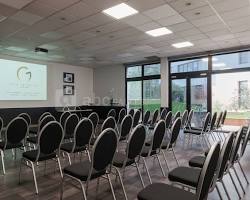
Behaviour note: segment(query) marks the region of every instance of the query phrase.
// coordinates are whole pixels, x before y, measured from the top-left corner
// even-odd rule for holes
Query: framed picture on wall
[[[63,82],[66,83],[74,83],[74,75],[75,74],[71,73],[64,72],[63,75]]]
[[[63,91],[64,95],[74,95],[75,91],[74,93],[74,86],[72,85],[64,85],[63,87]]]

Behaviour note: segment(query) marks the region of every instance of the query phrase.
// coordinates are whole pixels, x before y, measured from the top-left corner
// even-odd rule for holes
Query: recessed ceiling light
[[[194,46],[194,44],[190,42],[186,41],[188,42],[183,42],[172,44],[173,47],[177,48],[181,48]]]
[[[138,11],[128,5],[124,3],[122,3],[117,5],[102,11],[104,13],[113,17],[117,19],[121,19],[131,15],[133,15],[137,13],[138,13]]]
[[[161,27],[163,28],[154,29],[146,32],[147,34],[152,36],[155,37],[161,36],[165,35],[170,34],[173,32],[165,27]]]

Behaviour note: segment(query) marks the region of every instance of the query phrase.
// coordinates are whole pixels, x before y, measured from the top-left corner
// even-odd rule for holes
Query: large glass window
[[[172,80],[172,109],[173,113],[176,113],[178,111],[183,112],[186,108],[186,92],[187,90],[186,79],[175,79],[177,80]]]
[[[181,61],[171,62],[171,66],[170,67],[171,73],[179,73],[188,72],[201,71],[208,70],[208,58],[201,58],[197,59],[192,59]]]
[[[218,70],[233,69],[250,67],[250,51],[245,51],[247,52],[241,52],[226,54],[213,56],[212,67],[213,70]]]
[[[126,75],[127,93],[127,105],[128,109],[135,108],[141,108],[144,110],[148,110],[152,111],[156,109],[160,109],[161,103],[160,104],[161,95],[161,91],[160,68],[160,64],[158,63],[152,63],[154,64],[150,64],[131,66],[127,67]]]

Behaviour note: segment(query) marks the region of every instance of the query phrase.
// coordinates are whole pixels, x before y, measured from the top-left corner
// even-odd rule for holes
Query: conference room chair
[[[104,178],[108,180],[112,193],[113,199],[116,199],[114,191],[110,177],[111,168],[114,155],[116,151],[118,140],[116,131],[110,128],[106,129],[99,135],[94,144],[91,153],[91,161],[87,160],[77,163],[75,163],[64,168],[63,173],[63,177],[61,183],[60,199],[64,199],[63,198],[64,187],[63,186],[66,179],[69,179],[80,184],[84,200],[87,200],[87,195],[89,182],[97,178],[98,182],[97,188],[99,185],[99,178]],[[84,183],[87,185],[85,190]]]
[[[21,161],[19,173],[19,185],[21,182],[22,165],[24,165],[32,169],[33,176],[35,187],[36,194],[38,194],[38,188],[36,174],[35,169],[36,163],[41,162],[45,162],[49,160],[53,160],[58,163],[58,165],[61,176],[63,176],[61,167],[60,158],[60,147],[64,137],[64,134],[63,129],[60,123],[55,121],[52,121],[48,123],[42,128],[40,135],[39,133],[38,138],[38,144],[36,149],[34,150],[24,152],[22,156]]]
[[[219,140],[223,141],[223,140],[222,136],[221,136],[219,131],[221,127],[221,123],[223,114],[223,112],[220,112],[216,120],[214,134],[215,132],[215,134]]]
[[[161,148],[161,147],[165,133],[165,129],[166,129],[164,120],[159,120],[156,125],[153,131],[153,135],[151,141],[147,141],[147,144],[149,145],[145,145],[142,150],[141,155],[144,167],[145,167],[150,183],[152,183],[152,181],[148,168],[147,163],[146,161],[151,158],[157,158],[160,168],[164,177],[165,177],[165,173],[162,166],[159,156]]]
[[[135,112],[135,110],[134,109],[130,109],[128,113],[129,114],[133,117]]]
[[[117,130],[116,123],[115,119],[113,118],[115,117],[109,116],[103,123],[101,127],[101,132],[106,129],[109,128],[113,128],[111,129]]]
[[[82,113],[80,112],[76,112],[76,114],[77,114],[79,119],[82,119],[83,117]],[[75,109],[77,111],[81,111],[82,110],[80,106],[76,106]]]
[[[74,140],[73,141],[65,143],[61,145],[61,150],[66,153],[70,165],[72,164],[70,156],[70,154],[72,154],[86,152],[88,156],[89,161],[90,159],[89,148],[90,140],[94,132],[94,128],[93,124],[91,120],[87,118],[83,118],[85,119],[80,120],[76,127],[75,128],[72,140]]]
[[[93,136],[95,139],[96,135],[99,122],[99,116],[96,112],[92,112],[88,117],[88,119],[90,119],[92,123],[94,128],[94,132]]]
[[[139,192],[137,196],[138,200],[161,200],[165,199],[174,200],[202,200],[207,199],[210,187],[211,184],[213,179],[213,175],[215,172],[220,152],[220,145],[217,141],[210,149],[205,161],[198,180],[197,190],[196,193],[184,190],[184,189],[163,183],[155,183],[148,186],[146,188]]]
[[[107,117],[111,117],[116,118],[116,113],[115,109],[110,109],[107,115]]]
[[[167,114],[167,109],[165,108],[163,108],[160,114],[160,119],[164,120]]]
[[[152,119],[150,121],[149,129],[152,130],[153,130],[158,119],[159,115],[159,111],[157,108],[153,113]]]
[[[69,111],[70,110],[68,106],[64,106],[66,107],[63,107],[63,111]]]
[[[45,112],[41,114],[39,118],[37,123],[37,127],[34,127],[30,128],[29,133],[32,134],[37,134],[39,130],[38,129],[39,125],[43,118],[49,115],[51,115],[51,113],[49,112]]]
[[[72,114],[70,115],[69,115],[65,122],[64,127],[64,139],[65,141],[70,140],[74,137],[73,136],[75,128],[77,125],[79,121],[79,119],[77,115],[76,114]]]
[[[194,112],[194,111],[192,108],[189,112],[187,121],[186,126],[184,129],[187,129],[185,128],[190,129],[191,129],[192,125],[192,120]]]
[[[140,110],[136,110],[136,111],[133,117],[133,128],[137,126],[139,123],[141,116],[141,111]]]
[[[227,110],[224,110],[222,117],[221,124],[222,125],[224,125],[227,115]]]
[[[169,111],[166,116],[164,120],[165,120],[166,130],[165,138],[166,138],[170,137],[170,130],[172,123],[172,111]]]
[[[218,137],[219,137],[219,139],[223,140],[225,137],[225,133],[222,129],[223,125],[224,125],[227,114],[227,110],[223,110],[225,111],[221,112],[220,120],[218,119],[216,132]]]
[[[28,128],[31,124],[31,116],[30,118],[29,114],[25,113],[22,113],[17,116],[20,117],[21,117],[26,120],[26,121],[28,125]]]
[[[146,111],[144,114],[143,118],[141,122],[143,125],[148,126],[150,117],[150,112],[151,111],[147,110]]]
[[[119,134],[118,139],[119,137],[119,141],[127,141],[127,140],[132,129],[133,121],[133,119],[131,115],[126,115],[123,119],[120,126]]]
[[[188,118],[188,110],[185,110],[182,115],[181,118],[182,121],[181,126],[183,130],[185,127],[186,127]]]
[[[177,111],[174,116],[173,115],[172,122],[173,122],[178,118],[180,117],[181,119],[181,112],[179,111]]]
[[[25,151],[26,150],[25,145],[25,139],[28,133],[28,125],[25,119],[21,117],[16,117],[9,122],[3,135],[3,139],[0,143],[0,153],[2,165],[3,174],[5,175],[6,174],[4,158],[5,156],[4,152],[7,150],[13,149],[16,151],[17,148],[22,149]],[[15,155],[16,157],[16,153],[15,151]]]
[[[169,139],[167,138],[164,139],[162,144],[161,147],[161,152],[163,155],[164,160],[167,167],[168,172],[169,170],[169,169],[167,161],[165,151],[166,153],[171,151],[175,160],[177,164],[178,167],[179,165],[179,164],[178,160],[176,156],[175,150],[176,142],[178,138],[181,128],[181,119],[180,117],[176,119],[172,126],[170,130],[170,137]],[[167,121],[166,119],[165,122]]]
[[[59,121],[62,126],[63,127],[64,127],[66,119],[72,114],[68,111],[65,112],[63,112],[60,117]]]
[[[126,110],[127,109],[123,108],[119,111],[117,123],[118,125],[121,124],[121,123],[123,119],[126,115]]]
[[[35,136],[31,136],[27,137],[27,142],[29,143],[28,145],[31,149],[31,144],[33,144],[33,147],[34,149],[37,144],[39,135],[43,127],[48,123],[52,121],[56,121],[55,117],[51,115],[46,115],[46,116],[42,118],[41,122],[39,123],[38,130],[37,134]]]
[[[113,167],[115,170],[115,175],[118,176],[121,184],[124,195],[126,200],[128,199],[127,196],[123,182],[123,177],[122,179],[121,173],[125,174],[124,173],[126,168],[131,167],[136,167],[138,175],[139,175],[143,189],[145,185],[138,165],[142,149],[145,143],[146,135],[146,130],[144,125],[140,124],[134,128],[132,132],[129,136],[128,141],[126,147],[124,151],[120,151],[115,153],[113,163]],[[126,115],[130,117],[132,116],[128,115]]]
[[[208,139],[206,134],[207,132],[210,120],[210,112],[208,112],[205,117],[203,121],[203,126],[200,130],[200,127],[192,127],[188,129],[184,129],[183,133],[184,133],[183,145],[184,147],[186,142],[187,144],[188,145],[191,141],[191,146],[192,148],[193,138],[194,137],[196,137],[198,143],[198,141],[199,141],[201,145],[204,150],[208,147],[209,147]],[[188,136],[188,140],[187,142],[187,138]]]

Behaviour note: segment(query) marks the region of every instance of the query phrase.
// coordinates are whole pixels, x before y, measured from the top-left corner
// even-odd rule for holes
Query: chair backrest
[[[80,112],[76,112],[76,113],[80,120],[82,117],[82,113]],[[79,111],[81,111],[82,110],[80,106],[76,106],[75,109]]]
[[[97,113],[96,112],[92,112],[88,117],[92,122],[94,127],[94,130],[96,130],[99,120],[99,117]]]
[[[139,122],[141,115],[141,111],[139,110],[137,110],[134,115],[133,120],[133,127],[137,126]]]
[[[220,127],[223,114],[223,112],[220,112],[220,113],[216,121],[216,128],[219,128]]]
[[[1,136],[1,132],[3,128],[4,124],[3,120],[0,116],[0,134]]]
[[[223,113],[221,124],[223,125],[225,121],[227,115],[227,111],[226,109]]]
[[[210,112],[208,112],[205,117],[204,120],[202,131],[203,133],[207,131],[210,120],[211,115]]]
[[[117,119],[118,124],[120,124],[124,118],[126,114],[126,110],[127,109],[123,108],[119,111],[118,117],[118,121]]]
[[[26,113],[22,113],[17,116],[24,118],[26,121],[28,125],[28,127],[31,123],[31,117]]]
[[[94,128],[93,124],[91,120],[87,118],[85,118],[80,121],[79,122],[75,128],[74,133],[74,144],[73,151],[76,146],[79,147],[83,147],[89,144],[91,138],[94,132]]]
[[[222,179],[222,178],[227,167],[228,162],[230,158],[231,153],[234,141],[234,136],[233,132],[230,132],[226,138],[223,144],[220,155],[218,163],[218,172],[217,177],[215,181]]]
[[[133,117],[135,112],[134,109],[130,109],[128,114],[129,114]]]
[[[157,121],[159,113],[159,111],[160,110],[156,109],[153,114],[151,122],[151,125],[154,125]]]
[[[166,130],[167,129],[169,129],[171,125],[172,119],[172,113],[173,112],[169,111],[166,116],[165,119]]]
[[[186,127],[187,122],[188,118],[188,110],[185,110],[183,113],[181,118],[182,122],[182,126],[183,128]]]
[[[63,109],[63,111],[69,111],[70,110],[69,107],[65,106]]]
[[[123,119],[121,123],[120,132],[120,137],[122,137],[123,138],[128,136],[132,128],[133,120],[132,116],[130,115],[126,115]]]
[[[64,127],[66,119],[69,117],[71,113],[67,111],[65,113],[64,111],[60,117],[60,123],[62,126],[63,127]]]
[[[110,116],[110,117],[107,118],[103,123],[101,128],[101,132],[108,128],[110,128],[115,129],[116,127],[116,122],[114,118]]]
[[[51,121],[55,121],[57,120],[53,117],[55,116],[49,115],[48,115],[44,117],[41,121],[38,128],[38,132],[40,132],[45,125],[49,122]]]
[[[179,116],[174,122],[171,128],[171,134],[170,143],[169,143],[172,147],[173,145],[173,143],[174,145],[176,141],[179,135],[179,134],[181,127],[181,119]]]
[[[165,133],[166,128],[165,121],[163,120],[159,120],[156,125],[153,132],[152,150],[155,150],[160,149]]]
[[[214,112],[214,113],[211,120],[210,127],[209,126],[210,131],[213,131],[214,130],[217,117],[217,112]]]
[[[235,139],[234,142],[232,150],[231,159],[230,157],[230,162],[232,165],[237,158],[237,155],[239,150],[240,144],[244,135],[244,131],[242,126],[239,131],[238,131]]]
[[[76,114],[72,114],[69,116],[68,117],[65,122],[64,128],[65,136],[67,135],[68,136],[73,136],[75,129],[79,121],[79,119],[77,115]]]
[[[210,187],[214,177],[215,172],[217,165],[220,152],[220,146],[219,142],[215,142],[210,149],[208,154],[205,160],[201,173],[199,177],[197,190],[196,195],[196,199],[198,200],[202,200],[206,199],[209,192]]]
[[[247,145],[249,140],[250,134],[250,126],[249,126],[245,135],[241,148],[240,157],[242,157],[244,155],[246,148]]]
[[[181,117],[181,114],[179,110],[178,113],[177,111],[173,117],[173,123],[177,118]]]
[[[7,144],[7,143],[16,144],[17,144],[24,140],[28,132],[28,125],[25,119],[21,117],[17,117],[15,118],[9,122],[8,126],[7,124],[4,140],[5,144],[4,150]]]
[[[167,109],[166,108],[162,108],[164,109],[162,110],[160,115],[160,119],[164,120],[167,114]]]
[[[114,129],[108,128],[101,132],[101,133],[96,140],[93,146],[91,164],[92,162],[92,167],[97,171],[101,171],[106,170],[109,165],[112,164],[113,159],[117,146],[118,141],[116,132]],[[91,171],[90,169],[89,176],[91,175]]]
[[[49,116],[47,115],[51,115],[51,113],[49,112],[44,112],[39,118],[38,123],[40,123],[44,117]]]
[[[187,123],[186,125],[190,128],[191,128],[191,124],[194,112],[192,108],[189,112],[188,116]]]
[[[146,125],[149,123],[150,113],[150,111],[148,110],[144,113],[143,120],[143,124]]]
[[[109,109],[109,113],[108,111],[107,117],[111,117],[115,118],[116,117],[116,113],[115,109],[111,109],[110,111]]]
[[[129,137],[128,142],[127,149],[126,147],[127,158],[131,159],[135,159],[136,157],[140,155],[141,152],[145,142],[146,136],[146,130],[144,125],[140,124],[133,129],[133,131]]]
[[[63,129],[60,123],[56,121],[52,121],[48,123],[42,128],[41,132],[38,137],[38,152],[36,161],[37,161],[41,153],[47,155],[51,154],[59,150],[63,139],[64,135]]]

